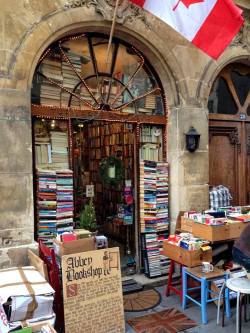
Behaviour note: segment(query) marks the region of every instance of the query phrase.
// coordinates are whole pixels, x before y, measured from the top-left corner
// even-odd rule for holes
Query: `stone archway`
[[[106,3],[105,11],[100,13],[100,7],[105,1],[79,1],[80,8],[62,6],[57,8],[52,5],[47,8],[41,3],[38,8],[32,7],[35,18],[32,24],[25,26],[22,34],[13,36],[13,51],[10,57],[6,57],[6,63],[0,76],[0,86],[2,90],[0,94],[1,103],[3,107],[5,117],[1,125],[3,137],[8,144],[2,149],[2,174],[0,178],[0,192],[4,193],[2,205],[2,228],[0,239],[2,249],[0,266],[6,266],[22,264],[22,260],[26,256],[15,256],[12,249],[18,247],[18,252],[21,246],[25,252],[26,247],[33,243],[34,236],[33,207],[33,181],[31,127],[30,92],[32,79],[38,60],[46,48],[54,41],[63,36],[82,31],[100,31],[109,32],[112,6],[108,6],[109,0]],[[169,105],[179,105],[179,94],[181,90],[185,91],[185,86],[183,82],[178,83],[177,77],[181,77],[178,63],[171,52],[155,31],[149,29],[145,38],[145,27],[147,23],[145,17],[132,8],[126,10],[125,20],[117,24],[116,33],[117,37],[128,40],[144,53],[150,60],[158,75],[169,98]],[[34,13],[40,9],[39,15]]]

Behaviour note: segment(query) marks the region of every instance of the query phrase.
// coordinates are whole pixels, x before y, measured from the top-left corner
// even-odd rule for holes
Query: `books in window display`
[[[43,78],[41,86],[40,95],[40,103],[43,105],[53,105],[60,106],[60,97],[61,91],[60,87],[57,86],[44,78]],[[45,59],[40,67],[40,71],[48,78],[59,84],[62,84],[63,76],[62,78],[61,66],[61,62]]]

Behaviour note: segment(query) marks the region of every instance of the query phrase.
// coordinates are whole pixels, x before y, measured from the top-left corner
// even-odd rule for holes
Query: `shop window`
[[[210,95],[208,103],[209,112],[211,113],[226,114],[236,114],[237,112],[237,106],[229,89],[227,81],[223,78],[219,77],[216,81],[214,85],[212,93]]]
[[[241,105],[244,105],[245,101],[250,90],[250,74],[246,75],[236,71],[232,71],[231,74],[231,78],[234,86]]]

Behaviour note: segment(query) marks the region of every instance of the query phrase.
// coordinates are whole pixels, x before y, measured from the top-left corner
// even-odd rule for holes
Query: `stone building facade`
[[[80,32],[105,32],[109,35],[114,7],[112,0],[42,0],[11,0],[2,2],[0,17],[0,137],[0,193],[1,197],[0,216],[0,266],[5,267],[22,262],[27,246],[34,246],[34,215],[31,124],[31,85],[34,72],[40,56],[53,41],[70,34]],[[201,210],[208,208],[208,177],[209,171],[208,148],[208,113],[207,104],[211,86],[221,69],[230,63],[242,60],[249,62],[250,39],[249,16],[250,5],[248,0],[237,0],[237,4],[243,9],[246,20],[245,27],[217,61],[211,59],[192,45],[171,28],[151,15],[125,1],[121,1],[118,11],[115,36],[128,41],[146,55],[160,78],[167,98],[168,108],[168,160],[170,164],[170,215],[174,224],[179,211],[191,209]],[[185,148],[185,134],[192,125],[201,135],[199,150],[191,155]]]

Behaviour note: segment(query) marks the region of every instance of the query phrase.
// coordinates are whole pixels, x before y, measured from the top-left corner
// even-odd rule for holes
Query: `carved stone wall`
[[[0,16],[1,25],[0,32],[0,145],[1,152],[0,163],[0,194],[1,198],[0,231],[0,248],[5,251],[1,265],[15,264],[13,252],[10,248],[32,243],[33,239],[34,220],[33,216],[32,153],[30,105],[30,93],[32,78],[38,59],[46,48],[55,40],[65,35],[86,31],[100,31],[109,33],[114,9],[114,2],[110,0],[14,0],[10,1],[2,1]],[[136,46],[149,60],[161,79],[168,101],[169,112],[168,117],[168,156],[170,164],[170,213],[173,224],[180,210],[191,209],[205,209],[208,205],[208,141],[207,100],[212,83],[219,71],[229,62],[249,58],[249,20],[232,44],[217,61],[213,61],[161,21],[127,1],[122,0],[118,10],[115,35]],[[201,134],[200,148],[194,155],[185,151],[185,133],[192,124]]]

